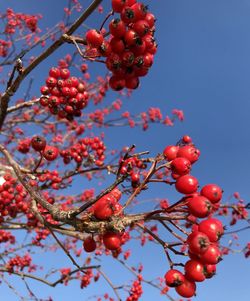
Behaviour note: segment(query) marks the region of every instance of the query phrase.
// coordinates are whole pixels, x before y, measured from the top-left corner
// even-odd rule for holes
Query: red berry
[[[126,82],[125,83],[125,79],[119,77],[114,75],[114,76],[111,77],[109,81],[109,84],[111,88],[112,89],[116,91],[118,91],[122,90],[125,86]]]
[[[189,160],[185,158],[179,157],[173,160],[171,164],[171,168],[172,170],[175,174],[184,175],[189,173],[191,169],[191,164]]]
[[[126,6],[131,6],[137,2],[137,0],[126,0]]]
[[[211,242],[217,242],[223,234],[224,233],[224,229],[222,224],[218,219],[212,218],[208,218],[210,219],[203,220],[199,225],[199,231],[205,233],[208,237]]]
[[[137,63],[137,59],[135,59],[135,66],[139,68],[142,67],[146,67],[144,61],[144,57],[142,55],[145,53],[146,49],[146,45],[145,41],[144,41],[140,38],[139,38],[136,40],[136,44],[131,47],[131,49],[135,55],[136,56],[141,56],[142,58],[142,63],[140,62],[138,67]]]
[[[137,89],[139,85],[140,82],[138,77],[129,77],[131,78],[127,78],[125,82],[125,85],[127,89]]]
[[[57,148],[53,146],[49,146],[47,145],[44,150],[43,155],[46,160],[51,161],[55,160],[57,157],[59,153],[58,149]]]
[[[178,150],[179,150],[179,146],[169,145],[171,146],[168,146],[164,149],[163,154],[165,158],[169,161],[171,161],[176,158]]]
[[[149,68],[150,67],[151,67],[153,63],[153,59],[154,57],[153,55],[149,53],[145,53],[143,56],[144,66]]]
[[[200,193],[207,198],[213,203],[216,203],[220,201],[221,200],[223,191],[222,190],[218,185],[214,184],[209,184],[207,185],[206,185],[202,188]]]
[[[55,67],[52,67],[49,71],[49,75],[52,77],[56,78],[56,79],[60,77],[60,69]]]
[[[195,294],[196,289],[196,285],[195,282],[190,281],[186,279],[184,279],[184,283],[179,286],[175,288],[176,292],[181,296],[185,298],[190,298],[194,296]]]
[[[43,97],[42,95],[42,98],[41,96],[39,101],[41,105],[41,106],[46,107],[47,107],[49,103],[49,99],[47,97]]]
[[[63,79],[68,79],[70,76],[70,71],[66,68],[64,68],[60,70],[60,77]]]
[[[155,16],[153,14],[148,12],[144,18],[144,20],[146,20],[150,27],[151,29],[155,24]]]
[[[119,55],[115,53],[111,53],[107,58],[106,61],[106,65],[109,70],[113,72],[115,70],[119,70],[121,68],[122,62],[122,61]]]
[[[81,82],[80,84],[78,78],[73,76],[74,77],[70,77],[71,85],[71,86],[76,88],[79,89],[79,85],[82,85],[84,88],[84,86]]]
[[[101,55],[105,57],[108,57],[112,52],[112,50],[109,42],[104,40],[104,41],[100,47],[98,49]]]
[[[194,215],[195,217],[202,218],[206,217],[210,214],[212,209],[212,205],[210,201],[206,198],[203,196],[199,196],[199,195],[188,199],[188,204],[187,204],[190,214]]]
[[[148,50],[154,47],[155,47],[155,39],[151,34],[147,34],[142,38],[143,40],[144,42],[145,40],[146,45],[146,49]]]
[[[96,218],[100,220],[106,220],[110,218],[113,214],[114,213],[113,206],[116,202],[116,201],[115,197],[111,194],[106,194],[97,201],[93,206],[93,213]]]
[[[132,29],[128,29],[130,30],[126,31],[124,38],[125,43],[129,46],[134,46],[137,42],[139,38],[138,34],[133,30]]]
[[[34,150],[39,151],[45,150],[44,149],[46,145],[46,141],[44,137],[38,136],[34,136],[31,140],[31,146],[32,146]]]
[[[141,3],[138,2],[131,6],[132,10],[133,9],[135,16],[135,18],[136,20],[145,19],[147,12],[147,7],[142,3]]]
[[[119,248],[121,244],[121,238],[120,234],[112,232],[108,232],[103,235],[103,242],[106,248],[110,250],[115,250]]]
[[[121,13],[121,18],[124,23],[127,24],[135,23],[137,19],[136,18],[135,12],[134,11],[131,7],[128,6],[124,7],[124,8]]]
[[[181,193],[186,194],[191,194],[197,191],[198,187],[198,180],[194,177],[188,174],[189,175],[184,175],[178,178],[175,184],[176,190]]]
[[[42,86],[40,89],[41,94],[45,95],[49,95],[50,91],[49,87],[47,86]]]
[[[170,269],[164,276],[166,285],[170,287],[176,287],[180,285],[184,282],[185,279],[183,274],[179,271],[174,269]]]
[[[114,37],[121,38],[125,35],[126,31],[126,26],[124,22],[122,20],[118,19],[114,19],[110,22],[109,27],[110,32]]]
[[[133,52],[129,51],[125,51],[122,55],[122,64],[126,67],[130,67],[134,64],[135,56]]]
[[[206,277],[205,278],[204,271],[204,266],[200,261],[194,260],[190,260],[186,262],[185,267],[185,276],[188,280],[196,282],[200,282],[204,281]]]
[[[123,53],[125,49],[125,45],[122,39],[120,38],[113,37],[110,42],[110,47],[111,45],[112,52],[119,54],[122,54]]]
[[[215,275],[216,271],[216,265],[214,264],[205,264],[204,267],[204,274],[207,279],[211,278]]]
[[[133,25],[133,29],[138,35],[142,37],[143,36],[144,36],[149,32],[150,28],[148,22],[145,20],[140,20],[138,21]]]
[[[83,247],[86,252],[91,252],[95,251],[96,247],[96,243],[94,239],[90,236],[86,238],[83,243]]]
[[[122,11],[126,4],[126,1],[128,0],[112,0],[112,3],[111,1],[113,11],[119,13]]]
[[[115,196],[113,197],[117,200],[115,201],[119,201],[121,199],[122,193],[117,187],[115,188],[110,192],[112,196]]]
[[[140,174],[138,173],[132,172],[131,175],[131,181],[134,182],[139,182],[140,180]]]
[[[190,252],[196,254],[203,254],[207,250],[210,245],[210,243],[209,239],[206,234],[196,231],[198,232],[193,232],[189,235],[187,239],[187,244],[188,242]]]
[[[177,157],[184,157],[188,159],[191,163],[192,164],[198,160],[199,156],[199,152],[194,146],[190,145],[186,145],[181,147],[180,148],[177,154]]]
[[[185,143],[187,143],[187,144],[192,142],[192,138],[190,136],[186,135],[182,137],[182,141]]]
[[[87,43],[92,46],[92,47],[97,48],[101,46],[104,40],[103,35],[98,31],[94,29],[89,29],[91,30],[88,30],[85,36],[86,38]]]
[[[203,263],[208,264],[217,264],[221,259],[221,255],[222,255],[220,250],[219,249],[217,245],[213,244],[211,244],[204,253],[200,255],[200,259]]]
[[[52,87],[56,86],[57,82],[57,79],[53,77],[51,77],[51,76],[46,79],[46,84],[48,87]]]

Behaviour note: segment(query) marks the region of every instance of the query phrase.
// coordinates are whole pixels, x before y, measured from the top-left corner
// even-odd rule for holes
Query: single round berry
[[[181,296],[185,298],[190,298],[194,296],[196,291],[196,286],[195,282],[189,280],[185,278],[184,282],[179,286],[175,288],[176,292]]]
[[[207,184],[202,188],[200,193],[207,198],[213,203],[216,203],[220,201],[221,200],[223,191],[222,190],[218,185],[214,184]]]
[[[203,263],[208,264],[217,264],[221,259],[222,255],[220,250],[216,244],[212,244],[206,249],[207,250],[200,255],[200,259]]]
[[[110,32],[114,37],[121,38],[125,35],[126,31],[126,27],[125,23],[121,20],[117,18],[118,19],[114,19],[110,22],[109,27]]]
[[[213,277],[216,273],[216,265],[214,264],[205,264],[204,267],[204,274],[207,279],[209,279]]]
[[[199,152],[194,146],[190,145],[187,145],[180,147],[178,153],[177,152],[177,157],[184,157],[188,159],[191,163],[192,164],[198,160],[199,158]]]
[[[122,90],[125,86],[126,83],[124,79],[117,76],[112,76],[109,81],[109,84],[111,88],[112,89],[116,91],[118,91]]]
[[[212,210],[212,205],[210,201],[206,198],[203,196],[198,195],[188,199],[188,204],[187,204],[190,214],[191,214],[196,217],[201,218],[207,217],[211,212]]]
[[[223,234],[224,232],[223,224],[217,219],[213,218],[208,218],[210,219],[203,220],[199,225],[199,231],[205,233],[208,237],[211,242],[217,242]]]
[[[173,160],[171,164],[171,168],[172,170],[175,174],[184,175],[189,173],[191,169],[191,164],[189,160],[185,158],[181,157],[178,157]]]
[[[164,149],[163,154],[165,158],[169,161],[170,161],[174,160],[177,156],[177,153],[179,149],[179,146],[169,145],[171,146],[168,146]]]
[[[185,279],[183,274],[179,271],[174,269],[170,269],[164,276],[166,285],[170,287],[176,287],[180,285],[184,282]]]
[[[184,175],[178,178],[175,184],[176,190],[181,193],[186,194],[191,194],[197,191],[198,187],[198,180],[194,177],[188,174],[189,175]]]
[[[46,146],[46,141],[44,137],[38,136],[34,136],[31,140],[31,145],[33,149],[40,152],[41,151],[43,151]]]
[[[90,236],[88,237],[85,239],[84,238],[83,247],[86,252],[91,252],[95,251],[96,247],[96,243],[94,239]]]
[[[190,252],[194,254],[198,255],[202,254],[206,252],[210,245],[210,242],[208,236],[202,232],[196,231],[197,232],[193,232],[188,236],[187,241],[187,243],[189,247]]]
[[[104,40],[103,35],[98,31],[94,29],[89,29],[91,30],[88,30],[85,36],[86,38],[87,43],[92,46],[92,47],[97,48],[101,46]]]
[[[108,250],[117,250],[121,245],[121,238],[120,234],[112,232],[108,232],[103,235],[103,242],[105,246]]]
[[[59,153],[58,148],[57,148],[53,146],[49,146],[47,145],[44,150],[43,152],[43,156],[46,160],[51,161],[55,160],[57,157]]]
[[[194,260],[190,260],[188,261],[187,261],[184,268],[185,270],[185,276],[188,280],[196,282],[200,282],[204,281],[206,277],[205,278],[204,270],[204,266],[200,261]]]

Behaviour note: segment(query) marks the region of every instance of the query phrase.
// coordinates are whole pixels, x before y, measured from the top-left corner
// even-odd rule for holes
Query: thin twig
[[[117,298],[117,301],[122,301],[122,300],[119,295],[116,288],[115,287],[107,275],[99,268],[97,269],[103,277],[108,283],[113,290]]]

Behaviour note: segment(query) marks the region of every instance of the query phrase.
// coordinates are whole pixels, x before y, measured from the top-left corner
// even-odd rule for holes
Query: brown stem
[[[146,184],[153,175],[155,173],[156,167],[157,164],[160,159],[159,157],[156,157],[152,164],[152,165],[147,174],[145,178],[140,185],[136,188],[132,194],[128,199],[122,209],[124,211],[130,204],[133,200],[141,191],[145,186]]]
[[[178,239],[182,241],[183,242],[185,242],[186,239],[182,238],[181,236],[176,233],[169,227],[168,226],[164,221],[160,220],[161,225],[162,224],[165,229],[166,229],[174,236]]]
[[[0,272],[7,273],[8,273],[19,276],[23,278],[28,278],[33,279],[37,281],[41,282],[49,286],[54,287],[58,284],[63,282],[62,281],[64,280],[65,276],[60,277],[59,279],[53,282],[50,282],[45,279],[34,275],[21,272],[13,271],[9,271],[8,269],[0,267]],[[94,269],[99,269],[100,267],[100,265],[95,265],[91,266],[84,266],[80,267],[81,270]],[[80,270],[77,268],[69,273],[68,276],[70,276],[78,272]]]
[[[35,166],[32,173],[34,173],[32,174],[36,173],[37,170],[41,163],[43,159],[42,153],[40,151],[40,157]]]
[[[58,244],[69,258],[73,264],[74,265],[82,272],[85,274],[85,271],[82,269],[81,268],[71,255],[70,253],[63,245],[57,237],[50,226],[47,225],[47,227],[54,238]]]
[[[102,23],[100,27],[99,31],[101,31],[105,24],[108,19],[113,15],[114,15],[114,11],[113,10],[109,12]]]
[[[33,106],[34,104],[39,102],[40,98],[38,98],[36,99],[24,102],[21,103],[10,107],[7,110],[7,114],[10,113],[11,113],[20,109],[27,107]]]

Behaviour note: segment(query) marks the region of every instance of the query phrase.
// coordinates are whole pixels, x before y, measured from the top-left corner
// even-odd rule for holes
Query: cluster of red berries
[[[128,301],[135,301],[139,300],[143,292],[141,283],[142,279],[142,275],[140,273],[138,276],[138,279],[134,281],[132,287],[130,291],[130,296],[125,300]]]
[[[91,279],[93,276],[93,274],[92,269],[87,269],[86,273],[84,275],[83,277],[82,275],[80,287],[82,288],[86,287],[91,283]]]
[[[26,267],[30,267],[32,259],[31,258],[29,254],[27,254],[22,257],[18,255],[12,258],[6,263],[6,267],[10,272],[14,271],[14,268],[21,271]]]
[[[105,40],[103,34],[93,29],[89,30],[86,34],[86,40],[90,48],[96,49],[99,55],[106,57],[106,66],[113,74],[109,80],[109,84],[112,89],[118,91],[124,88],[135,89],[139,86],[139,77],[145,76],[148,72],[153,63],[154,54],[157,52],[157,46],[154,38],[155,24],[155,18],[153,14],[149,12],[146,6],[142,3],[135,0],[112,0],[112,8],[114,12],[120,14],[120,18],[113,19],[109,24],[109,32],[111,36],[110,40]]]
[[[71,271],[71,268],[62,268],[61,270],[60,268],[61,277],[62,275],[64,285],[67,285],[69,280],[69,276],[71,275],[69,275]]]
[[[17,149],[20,153],[25,154],[29,152],[30,148],[31,139],[29,138],[25,138],[21,140],[18,143]]]
[[[57,147],[47,145],[46,140],[44,137],[40,136],[34,136],[31,140],[30,144],[34,150],[41,153],[44,158],[48,161],[52,161],[56,159],[58,157],[59,151]]]
[[[135,188],[140,184],[140,171],[146,168],[147,167],[145,163],[137,157],[135,156],[124,160],[122,157],[119,162],[121,166],[119,171],[120,173],[120,174],[124,175],[128,174],[130,178],[132,187]]]
[[[211,214],[218,210],[223,191],[217,184],[211,184],[205,185],[198,193],[198,180],[189,174],[192,164],[198,160],[200,152],[192,143],[192,139],[188,136],[184,136],[177,146],[167,146],[163,152],[166,159],[170,161],[170,168],[172,172],[172,177],[176,180],[175,187],[178,192],[186,195],[182,200],[181,205],[187,209],[191,220],[197,221],[193,226],[191,232],[186,241],[190,260],[186,262],[184,267],[185,273],[172,269],[167,272],[165,276],[166,284],[171,287],[175,287],[178,294],[184,297],[189,298],[195,295],[196,287],[196,282],[201,282],[208,278],[210,278],[216,273],[216,264],[220,261],[222,253],[219,248],[218,242],[224,231],[222,223],[217,219],[211,217]],[[208,218],[199,222],[196,218]]]
[[[39,182],[44,183],[42,182],[50,181],[50,187],[57,190],[60,186],[59,184],[61,183],[63,179],[59,176],[59,172],[56,170],[52,170],[54,171],[47,171],[43,173],[38,175],[38,178]]]
[[[66,164],[70,163],[72,159],[78,164],[82,163],[83,160],[90,161],[90,163],[95,163],[96,166],[102,166],[105,159],[105,155],[104,153],[106,149],[106,147],[103,142],[99,137],[95,136],[96,137],[88,137],[78,140],[78,142],[69,148],[60,152],[60,154],[63,158],[64,163]]]
[[[34,244],[39,246],[40,244],[41,246],[41,240],[44,240],[49,236],[50,232],[48,229],[41,229],[37,228],[36,230],[35,228],[36,234],[36,235],[32,242]]]
[[[121,196],[121,192],[118,188],[114,188],[110,193],[108,193],[99,199],[90,209],[90,211],[93,215],[95,219],[100,220],[106,220],[110,219],[113,215],[121,213],[122,206],[119,202]],[[102,235],[102,240],[104,245],[106,249],[114,251],[119,249],[123,241],[121,234],[114,232],[109,231]],[[86,252],[91,252],[95,251],[96,247],[96,242],[91,235],[84,240],[83,247]]]
[[[14,219],[16,217],[18,213],[22,212],[23,213],[27,213],[29,208],[28,205],[26,197],[27,197],[27,193],[24,188],[21,184],[17,184],[17,180],[14,178],[9,174],[5,174],[3,177],[5,181],[1,186],[0,184],[0,222],[4,222],[4,217],[10,216]]]
[[[37,24],[39,19],[43,18],[40,14],[34,15],[30,15],[22,13],[18,13],[14,12],[12,8],[7,8],[5,14],[1,15],[1,16],[4,20],[5,27],[4,32],[9,35],[14,34],[15,34],[17,30],[21,31],[22,33],[25,29],[29,29],[32,33],[33,32],[37,31],[38,27]]]
[[[8,243],[13,244],[15,243],[15,238],[9,231],[1,230],[0,231],[0,243],[10,242]]]
[[[0,39],[0,57],[6,57],[8,53],[12,43],[9,41],[7,41]]]
[[[175,287],[177,293],[183,297],[189,298],[195,295],[196,289],[196,282],[201,282],[214,276],[216,272],[216,265],[221,259],[222,254],[219,248],[218,243],[219,240],[224,231],[223,225],[218,219],[212,218],[208,218],[208,219],[201,221],[200,224],[194,226],[192,232],[188,237],[186,242],[188,246],[190,259],[185,264],[184,269],[185,273],[184,274],[178,270],[174,269],[169,270],[165,275],[166,284],[170,287]]]
[[[46,85],[42,86],[40,90],[42,95],[40,98],[40,104],[43,106],[48,108],[51,114],[57,115],[60,118],[65,118],[71,121],[76,117],[81,117],[81,110],[87,106],[88,102],[89,95],[85,88],[85,84],[76,77],[70,77],[70,71],[66,68],[62,68],[52,67],[49,71],[49,76],[46,80]]]

